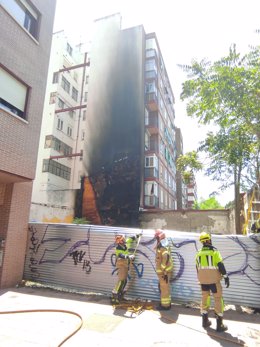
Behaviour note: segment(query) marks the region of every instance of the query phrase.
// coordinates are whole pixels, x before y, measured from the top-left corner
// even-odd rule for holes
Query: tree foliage
[[[195,203],[194,208],[202,210],[211,210],[220,209],[224,209],[224,208],[217,200],[215,196],[213,196],[206,199],[200,199],[199,203],[197,200]]]
[[[189,183],[192,178],[193,178],[194,172],[201,170],[203,167],[202,163],[199,161],[198,154],[196,151],[190,151],[192,152],[188,152],[184,155],[180,155],[177,160],[177,170],[181,172],[185,183]]]
[[[236,50],[236,46],[232,45],[227,56],[213,63],[204,60],[200,62],[193,61],[191,66],[181,66],[188,73],[188,80],[184,82],[181,95],[181,100],[187,100],[187,114],[192,117],[197,118],[200,124],[209,125],[214,125],[214,130],[208,133],[205,140],[201,143],[198,150],[206,152],[210,163],[205,169],[207,175],[220,182],[220,189],[224,189],[231,185],[235,188],[236,232],[240,234],[240,191],[241,187],[259,180],[260,125],[260,52],[259,47],[251,48],[248,54],[241,56]]]

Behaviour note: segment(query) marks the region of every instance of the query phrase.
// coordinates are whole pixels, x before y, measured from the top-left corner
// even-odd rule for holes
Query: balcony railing
[[[151,168],[145,168],[145,178],[158,178],[159,176],[159,174],[158,169],[157,169],[153,167]]]
[[[159,198],[155,196],[145,195],[144,199],[144,203],[146,207],[151,207],[158,208],[159,206]]]
[[[157,111],[158,109],[158,98],[155,92],[151,93],[148,93],[145,95],[146,105],[149,111]]]

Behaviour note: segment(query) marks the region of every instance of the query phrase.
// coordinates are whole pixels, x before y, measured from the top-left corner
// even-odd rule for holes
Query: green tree
[[[201,162],[199,161],[198,154],[196,151],[190,151],[192,152],[188,152],[184,155],[180,155],[177,160],[177,170],[180,171],[183,177],[185,183],[188,184],[190,181],[194,176],[194,172],[202,170],[203,166]]]
[[[187,114],[192,117],[197,118],[200,124],[215,126],[214,131],[208,133],[198,150],[207,153],[209,162],[205,173],[221,183],[220,189],[223,190],[234,184],[236,227],[236,233],[241,233],[240,218],[240,194],[241,184],[246,184],[249,171],[253,182],[259,181],[259,162],[260,124],[259,120],[260,110],[260,48],[252,48],[247,55],[241,56],[236,50],[236,45],[230,47],[229,55],[213,63],[205,61],[199,62],[193,61],[191,66],[181,66],[188,74],[188,80],[184,82],[181,96],[181,100],[187,100]]]
[[[215,196],[213,196],[206,199],[200,199],[200,201],[199,202],[195,202],[195,206],[193,207],[197,208],[195,209],[206,210],[223,209],[225,208],[217,201],[217,200]]]

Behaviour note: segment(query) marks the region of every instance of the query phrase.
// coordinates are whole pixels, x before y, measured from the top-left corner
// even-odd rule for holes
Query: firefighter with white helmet
[[[115,239],[116,249],[115,253],[116,255],[116,267],[118,270],[118,280],[112,292],[111,300],[112,304],[118,304],[123,297],[125,287],[126,287],[130,261],[133,261],[135,257],[134,254],[130,254],[129,250],[133,242],[141,236],[141,234],[137,234],[136,236],[129,237],[127,238],[123,235],[116,235]]]
[[[203,246],[196,254],[196,266],[198,279],[201,286],[201,290],[202,296],[201,305],[202,325],[205,329],[210,326],[211,322],[208,318],[208,314],[210,306],[210,296],[212,292],[214,299],[214,307],[217,323],[216,328],[217,332],[222,332],[228,330],[227,326],[223,324],[224,300],[223,302],[221,279],[224,278],[226,287],[229,288],[229,278],[226,271],[221,254],[212,244],[211,237],[210,233],[205,232],[201,232],[199,239]]]
[[[171,250],[167,239],[165,233],[161,229],[157,229],[154,236],[155,236],[157,243],[155,248],[156,250],[156,271],[158,278],[159,282],[160,298],[160,305],[156,308],[159,310],[169,310],[171,307],[171,290],[170,281],[172,276],[173,268],[173,262],[171,254]]]

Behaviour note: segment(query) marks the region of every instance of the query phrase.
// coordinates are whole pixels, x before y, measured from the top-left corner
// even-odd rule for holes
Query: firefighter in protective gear
[[[171,307],[171,288],[170,281],[172,276],[173,268],[173,262],[171,254],[171,250],[167,239],[165,234],[161,229],[157,229],[154,236],[155,236],[157,243],[155,248],[156,252],[156,271],[158,278],[159,282],[160,298],[160,305],[156,308],[159,310],[169,310]]]
[[[133,261],[135,257],[132,253],[131,255],[129,251],[133,242],[141,236],[141,234],[136,234],[138,235],[127,238],[122,235],[117,235],[115,239],[116,247],[116,252],[115,250],[116,258],[116,267],[118,270],[118,280],[112,292],[112,296],[111,301],[114,304],[118,304],[123,297],[125,287],[126,287],[130,261]]]
[[[254,233],[260,233],[260,218],[258,219],[257,220],[255,223],[254,222],[251,228],[251,231]]]
[[[201,286],[201,290],[202,296],[201,305],[202,325],[205,329],[210,326],[211,322],[208,318],[208,314],[210,306],[210,294],[212,293],[214,300],[214,308],[217,322],[216,329],[217,332],[222,332],[228,330],[227,326],[223,324],[224,300],[223,302],[221,279],[224,278],[226,287],[229,288],[229,278],[226,271],[221,254],[216,248],[212,246],[211,237],[210,233],[202,232],[200,235],[199,239],[203,246],[196,254],[196,266],[198,279]]]

